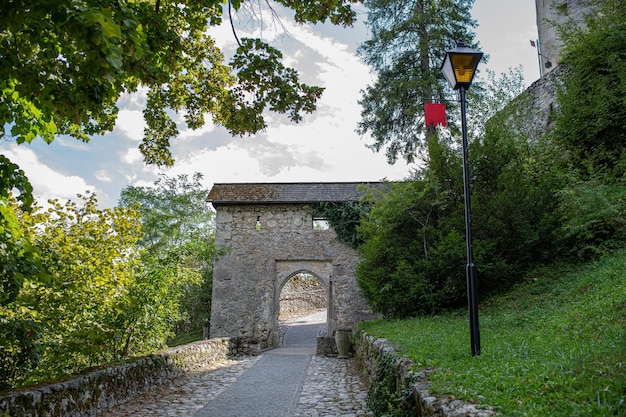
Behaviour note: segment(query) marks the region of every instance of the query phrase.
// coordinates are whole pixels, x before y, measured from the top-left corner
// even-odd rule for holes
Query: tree
[[[136,242],[141,236],[141,225],[138,212],[131,208],[98,209],[95,194],[86,194],[79,203],[70,202],[63,205],[53,200],[49,209],[20,214],[21,220],[50,274],[50,282],[46,284],[31,282],[24,287],[12,304],[3,309],[1,318],[28,314],[39,333],[37,344],[41,354],[37,366],[21,377],[22,382],[33,382],[78,372],[88,367],[108,363],[115,363],[130,357],[151,352],[164,346],[174,323],[180,318],[179,302],[183,289],[196,277],[180,274],[176,262],[164,263],[160,268],[151,270],[144,267]],[[12,330],[11,335],[20,335],[21,328]]]
[[[148,97],[144,115],[147,125],[140,149],[147,163],[171,165],[170,140],[178,134],[178,128],[170,111],[181,112],[188,127],[194,129],[203,126],[205,114],[211,114],[214,122],[239,135],[257,132],[266,126],[262,112],[266,109],[287,114],[292,121],[298,122],[304,113],[312,112],[323,89],[299,83],[297,71],[283,66],[281,52],[259,39],[241,39],[237,53],[228,65],[206,28],[221,24],[225,11],[232,18],[233,9],[238,10],[247,3],[240,0],[188,0],[179,2],[139,0],[101,2],[96,0],[77,1],[19,0],[4,3],[0,15],[0,136],[5,136],[7,127],[18,143],[29,142],[38,136],[50,143],[56,134],[66,134],[87,142],[91,135],[112,131],[118,112],[117,102],[121,95],[146,88]],[[298,22],[321,22],[328,19],[335,24],[351,25],[356,15],[349,5],[360,0],[301,1],[277,0],[281,4],[293,9]]]
[[[622,1],[610,0],[597,3],[595,12],[588,15],[585,20],[585,25],[567,24],[557,27],[564,47],[562,58],[563,69],[557,94],[558,105],[554,138],[568,151],[571,162],[582,176],[588,178],[598,174],[608,181],[625,180],[626,164],[626,107],[623,100],[626,95],[626,52],[623,47],[626,42],[626,6]]]
[[[201,185],[202,176],[199,172],[189,178],[186,174],[171,178],[162,174],[152,187],[142,187],[128,186],[122,190],[119,203],[125,207],[135,207],[141,215],[142,228],[144,235],[138,242],[144,253],[142,257],[145,266],[151,270],[157,270],[168,264],[174,264],[183,281],[185,273],[199,277],[186,285],[181,301],[181,319],[177,324],[176,331],[178,335],[202,329],[203,322],[210,318],[213,260],[219,251],[215,248],[213,214],[206,201],[208,190]]]
[[[22,170],[3,155],[0,155],[0,283],[2,290],[0,297],[0,305],[8,304],[15,299],[26,277],[45,279],[46,273],[35,249],[23,231],[15,210],[31,211],[33,202],[32,187]],[[17,200],[13,200],[13,191],[17,192]]]
[[[561,148],[561,154],[567,166],[562,168],[569,182],[558,193],[561,233],[569,253],[578,259],[583,259],[601,254],[616,247],[622,247],[626,236],[626,110],[624,103],[626,92],[626,53],[623,46],[626,42],[626,4],[617,0],[608,0],[592,4],[594,8],[585,18],[583,26],[572,21],[556,27],[564,47],[562,55],[559,81],[557,91],[556,125],[551,139]]]
[[[410,181],[392,184],[391,190],[375,201],[374,206],[358,229],[365,241],[358,249],[362,259],[356,267],[357,281],[362,293],[372,309],[391,317],[407,317],[419,314],[431,314],[462,303],[465,291],[463,266],[465,253],[463,244],[461,206],[450,205],[450,195],[439,187],[436,181],[426,179],[418,176]]]
[[[445,130],[441,129],[429,138],[430,164],[417,171],[410,181],[394,184],[392,191],[373,201],[374,205],[358,229],[365,241],[358,249],[362,259],[356,270],[359,287],[372,308],[389,316],[404,317],[420,314],[429,314],[463,305],[466,299],[465,266],[466,260],[463,188],[460,150],[436,136]],[[527,142],[528,104],[525,96],[515,98],[521,90],[520,71],[513,71],[499,78],[490,75],[487,91],[494,93],[473,96],[481,117],[491,117],[485,128],[472,128],[476,136],[470,147],[471,157],[474,251],[481,293],[500,290],[522,278],[520,272],[533,263],[545,259],[547,246],[559,247],[553,238],[558,226],[554,222],[556,206],[554,196],[558,188],[541,156],[542,145]],[[549,160],[555,155],[551,154],[544,157]]]
[[[41,352],[38,340],[40,332],[40,326],[34,319],[32,312],[27,309],[14,309],[14,304],[22,287],[28,282],[39,284],[49,282],[49,277],[35,246],[29,238],[29,234],[20,221],[19,212],[32,212],[33,204],[32,187],[22,170],[10,161],[4,155],[0,155],[0,328],[0,390],[9,388],[25,377],[29,370],[37,364]],[[12,195],[17,193],[17,199]]]
[[[378,75],[375,83],[367,87],[360,102],[362,120],[359,124],[358,132],[363,135],[370,132],[375,142],[368,147],[378,152],[384,149],[389,162],[394,163],[398,157],[403,157],[409,162],[414,161],[418,152],[427,147],[434,128],[427,128],[423,118],[425,102],[444,101],[449,88],[439,70],[440,65],[447,50],[455,46],[455,42],[460,39],[473,48],[478,46],[473,42],[474,34],[469,30],[477,25],[469,13],[473,0],[454,1],[448,0],[422,0],[409,2],[400,0],[369,0],[364,3],[369,9],[367,24],[371,33],[370,39],[360,46],[359,53]]]

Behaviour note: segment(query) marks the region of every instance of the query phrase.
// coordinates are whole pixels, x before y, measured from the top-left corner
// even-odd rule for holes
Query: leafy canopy
[[[262,113],[266,109],[287,114],[292,121],[298,122],[304,113],[312,112],[323,88],[300,84],[297,72],[282,65],[282,53],[259,39],[243,39],[231,62],[226,65],[223,54],[207,31],[208,27],[221,24],[225,10],[237,10],[249,3],[238,0],[189,0],[177,2],[154,0],[135,0],[102,2],[95,0],[39,0],[35,1],[17,0],[3,4],[0,16],[0,136],[11,135],[18,143],[30,142],[39,136],[50,143],[56,134],[66,134],[86,142],[91,136],[113,130],[118,112],[117,101],[123,93],[132,93],[141,88],[147,90],[147,101],[143,116],[147,124],[140,150],[148,164],[171,165],[170,140],[178,135],[179,127],[172,117],[172,111],[183,114],[186,125],[192,129],[202,127],[206,114],[233,134],[241,135],[254,133],[267,126]],[[360,0],[328,0],[308,1],[280,0],[277,2],[294,10],[297,22],[323,22],[327,19],[336,24],[351,25],[356,17],[350,5]]]
[[[95,365],[118,362],[133,356],[152,352],[163,347],[167,337],[171,336],[173,326],[181,317],[179,302],[186,287],[199,281],[198,274],[180,274],[181,265],[175,262],[162,262],[156,267],[146,264],[137,243],[142,234],[139,212],[130,206],[98,210],[95,194],[86,194],[78,203],[71,201],[63,205],[53,200],[49,209],[20,214],[21,220],[51,277],[48,283],[29,281],[11,303],[0,309],[0,322],[6,324],[0,338],[9,343],[0,350],[2,361],[20,365],[21,375],[0,375],[0,382],[15,384],[39,381],[74,373]],[[18,338],[23,332],[30,336],[25,341]],[[35,339],[34,348],[25,343]]]
[[[15,211],[31,211],[33,202],[32,187],[22,170],[3,155],[0,155],[0,286],[2,290],[0,297],[0,305],[6,304],[14,300],[24,281],[28,278],[45,280],[47,276],[45,269],[41,263],[37,252],[25,232]],[[13,192],[17,192],[17,201],[13,196]]]
[[[215,247],[213,214],[206,201],[208,190],[201,184],[202,176],[199,172],[190,177],[186,175],[171,177],[163,175],[150,187],[142,187],[128,186],[122,190],[119,203],[125,207],[134,207],[141,215],[143,236],[137,243],[143,250],[142,261],[149,270],[160,269],[165,265],[172,264],[177,266],[176,271],[180,281],[190,282],[183,290],[184,294],[180,301],[181,311],[181,320],[176,323],[176,335],[201,330],[205,319],[210,319],[213,259],[222,251]]]

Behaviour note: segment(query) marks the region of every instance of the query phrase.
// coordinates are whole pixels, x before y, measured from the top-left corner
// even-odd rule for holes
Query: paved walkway
[[[344,417],[370,416],[365,407],[366,391],[353,369],[353,360],[321,357],[315,355],[316,338],[325,320],[325,311],[291,321],[283,338],[283,347],[267,351],[256,357],[246,357],[217,363],[210,368],[186,376],[159,387],[124,405],[98,413],[101,417],[180,416],[209,417]]]

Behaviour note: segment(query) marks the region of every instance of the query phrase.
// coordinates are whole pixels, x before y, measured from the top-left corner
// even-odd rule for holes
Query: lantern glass
[[[483,53],[467,47],[460,41],[456,47],[447,52],[443,63],[441,69],[446,79],[455,90],[461,87],[468,88],[472,82],[478,65],[482,57]]]

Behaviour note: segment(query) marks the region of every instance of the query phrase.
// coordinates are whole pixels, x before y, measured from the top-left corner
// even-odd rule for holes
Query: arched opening
[[[323,284],[322,280],[315,275],[308,271],[303,270],[292,274],[284,283],[280,291],[278,320],[279,324],[280,346],[283,346],[283,338],[289,327],[303,321],[318,323],[322,324],[318,336],[326,334],[326,329],[328,298],[327,291]]]

